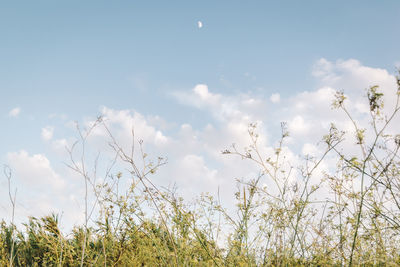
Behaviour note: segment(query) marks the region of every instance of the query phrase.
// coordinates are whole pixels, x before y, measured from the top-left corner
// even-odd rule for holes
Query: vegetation
[[[319,158],[306,157],[300,166],[293,166],[286,156],[285,143],[289,135],[286,126],[282,123],[282,136],[272,155],[268,155],[259,145],[259,138],[256,125],[250,125],[248,131],[251,141],[248,147],[241,149],[233,146],[222,153],[254,162],[260,169],[259,175],[253,179],[237,181],[238,189],[235,195],[236,211],[232,212],[221,206],[219,198],[204,193],[195,204],[188,204],[173,190],[163,189],[152,183],[151,175],[167,162],[162,157],[152,160],[143,152],[142,141],[134,141],[132,147],[127,149],[120,146],[101,117],[87,130],[78,130],[80,138],[70,149],[70,167],[82,176],[85,184],[85,224],[76,227],[67,236],[59,230],[59,217],[54,214],[41,218],[30,218],[23,229],[17,229],[13,222],[14,214],[10,223],[2,222],[0,226],[0,266],[294,266],[342,266],[375,265],[400,266],[400,135],[390,134],[390,128],[400,108],[400,81],[398,77],[397,81],[398,89],[393,110],[387,115],[384,111],[383,95],[377,86],[369,88],[366,96],[370,109],[370,124],[363,129],[346,108],[346,95],[342,92],[337,92],[333,106],[346,114],[354,129],[349,132],[343,131],[333,124],[320,143],[325,149]],[[115,158],[106,168],[103,181],[99,181],[95,172],[88,172],[85,151],[86,140],[95,127],[102,127],[108,133]],[[113,173],[113,165],[118,161],[128,165],[129,178],[120,172]],[[10,201],[14,211],[16,195],[10,187]],[[356,141],[350,150],[348,146],[351,133]],[[323,169],[322,164],[328,159],[332,163],[330,168]],[[10,184],[11,172],[6,168],[5,173]],[[123,181],[129,181],[129,187],[120,186]]]

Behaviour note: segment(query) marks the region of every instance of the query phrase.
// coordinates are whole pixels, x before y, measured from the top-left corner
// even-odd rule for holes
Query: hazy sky
[[[165,183],[174,182],[186,192],[215,191],[217,186],[230,185],[234,179],[250,172],[245,168],[235,169],[237,162],[220,155],[220,150],[234,142],[244,145],[247,125],[251,122],[260,122],[266,146],[272,146],[281,121],[287,121],[295,141],[293,151],[306,154],[317,149],[313,146],[326,130],[330,120],[337,119],[329,107],[333,90],[342,89],[354,98],[355,112],[364,113],[366,108],[361,99],[367,86],[377,83],[386,86],[389,95],[394,86],[395,67],[400,65],[400,1],[391,1],[229,1],[3,1],[0,5],[0,111],[1,131],[0,162],[12,166],[14,185],[18,187],[18,215],[43,214],[52,210],[65,212],[65,217],[73,220],[80,212],[73,213],[79,205],[81,183],[62,162],[68,161],[64,147],[73,143],[76,133],[72,125],[74,120],[84,124],[101,114],[109,119],[112,130],[125,142],[132,124],[142,139],[149,144],[149,151],[167,156],[170,162],[158,178]],[[7,180],[1,179],[0,217],[8,217],[9,205],[5,197]]]

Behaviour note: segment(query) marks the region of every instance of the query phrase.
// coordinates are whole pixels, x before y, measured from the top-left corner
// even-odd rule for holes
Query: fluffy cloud
[[[304,126],[308,125],[312,130],[307,141],[316,140],[328,131],[330,122],[334,123],[342,129],[347,131],[354,132],[354,129],[346,115],[342,112],[331,108],[333,97],[336,90],[343,91],[347,98],[346,103],[346,107],[355,121],[367,129],[371,126],[367,123],[370,119],[369,104],[366,98],[366,89],[375,85],[379,85],[379,91],[384,92],[384,98],[385,104],[384,111],[387,115],[392,112],[394,107],[397,90],[395,76],[383,69],[367,67],[363,65],[358,61],[353,59],[347,60],[339,60],[332,62],[325,59],[320,59],[314,66],[313,74],[320,83],[320,87],[313,91],[308,91],[300,93],[288,100],[293,108],[289,109],[283,112],[285,120],[295,122],[299,122],[299,120],[294,120],[295,117],[304,119]],[[400,126],[397,126],[394,122],[393,126],[400,131]]]
[[[42,128],[41,132],[41,136],[43,140],[48,141],[52,139],[54,131],[54,127],[48,126],[43,128]]]
[[[247,132],[249,123],[257,123],[261,126],[261,119],[267,114],[268,106],[268,100],[260,96],[255,97],[248,94],[228,95],[224,95],[211,92],[206,85],[200,84],[194,87],[190,92],[174,92],[173,95],[181,104],[199,109],[209,114],[215,121],[215,125],[209,124],[197,134],[200,143],[216,145],[212,149],[220,149],[222,144],[225,146],[234,143],[242,145],[248,144],[249,140]]]
[[[117,133],[118,137],[130,142],[132,137],[131,136],[132,129],[134,130],[135,134],[138,138],[143,139],[157,146],[161,146],[168,143],[168,137],[147,122],[146,118],[141,114],[137,112],[132,112],[128,110],[114,110],[110,108],[104,107],[101,112],[105,122],[112,127],[115,126],[118,128]]]
[[[337,60],[336,62],[332,62],[325,59],[321,59],[314,65],[313,75],[319,79],[321,85],[328,86],[339,90],[343,90],[351,99],[355,107],[360,105],[366,94],[365,89],[375,85],[379,85],[381,90],[385,95],[385,99],[388,104],[387,109],[393,108],[393,100],[395,96],[397,88],[396,87],[396,77],[384,69],[368,67],[363,65],[359,61],[354,59],[344,60]]]
[[[367,67],[355,60],[339,60],[335,62],[322,59],[315,64],[313,73],[319,84],[316,88],[294,94],[287,98],[281,97],[279,93],[266,92],[262,95],[256,95],[240,93],[228,95],[216,92],[204,84],[199,84],[186,91],[176,91],[172,93],[176,100],[187,108],[197,110],[210,116],[210,121],[204,126],[197,126],[186,123],[177,126],[158,116],[147,116],[133,110],[120,110],[104,107],[101,112],[105,122],[121,146],[130,148],[132,140],[132,127],[134,131],[136,140],[143,139],[149,154],[165,156],[169,157],[169,162],[156,176],[157,182],[167,186],[171,183],[176,183],[181,192],[192,197],[202,191],[216,192],[218,186],[224,189],[221,196],[230,199],[235,188],[234,178],[255,178],[258,174],[258,168],[249,161],[230,155],[221,155],[221,150],[228,148],[234,142],[239,149],[250,144],[248,133],[248,124],[258,122],[260,135],[259,140],[260,150],[265,158],[274,154],[273,148],[280,136],[279,121],[286,121],[292,138],[282,152],[293,167],[301,162],[301,157],[305,155],[318,156],[322,148],[316,144],[329,129],[331,122],[335,122],[341,129],[351,130],[352,126],[341,111],[332,110],[331,105],[335,90],[343,90],[348,98],[350,112],[355,115],[355,120],[363,124],[368,121],[369,107],[365,97],[365,88],[378,83],[389,100],[396,94],[395,78],[385,70]],[[48,159],[43,155],[30,155],[24,151],[8,153],[8,160],[16,171],[16,175],[25,182],[33,184],[49,185],[55,188],[61,188],[65,183],[52,168]],[[104,128],[99,127],[93,130],[93,141],[106,138],[107,134]],[[60,149],[65,147],[70,139],[52,140],[53,147]],[[42,130],[42,137],[47,140],[52,139],[52,129],[47,127]],[[317,173],[321,178],[323,169],[329,169],[329,162],[324,162]],[[352,147],[354,139],[347,144]],[[170,129],[167,136],[165,129]]]
[[[7,159],[10,166],[15,172],[15,177],[19,180],[28,185],[37,188],[47,187],[51,187],[58,190],[63,189],[65,185],[65,181],[53,170],[47,157],[43,154],[39,154],[29,155],[29,153],[24,150],[17,152],[11,152],[7,154]]]
[[[21,109],[20,107],[16,107],[12,109],[11,109],[8,114],[10,117],[18,117],[19,113],[20,115]]]
[[[215,169],[210,169],[202,156],[193,154],[184,155],[179,161],[173,162],[174,167],[173,177],[180,187],[183,188],[187,196],[191,197],[195,196],[200,192],[210,191],[210,189],[215,189],[219,185],[218,176],[218,171]],[[186,193],[191,192],[188,194]]]
[[[279,93],[275,93],[271,95],[270,98],[271,102],[274,103],[279,103],[280,101],[280,95]]]
[[[38,217],[48,215],[54,212],[62,216],[62,224],[67,227],[67,231],[71,230],[74,224],[82,221],[83,209],[81,203],[84,195],[83,182],[77,179],[70,179],[76,176],[68,167],[64,166],[56,171],[46,156],[42,154],[30,154],[24,150],[16,152],[11,152],[7,154],[7,162],[12,171],[11,187],[11,191],[17,190],[16,195],[17,203],[15,213],[17,223],[26,223],[27,217],[32,216]],[[0,206],[0,216],[5,219],[10,219],[11,207],[7,198],[8,194],[7,187],[1,182],[0,195],[0,199],[4,206]],[[78,201],[71,201],[70,196],[72,194],[78,195]]]
[[[341,129],[349,132],[347,139],[343,144],[345,149],[357,156],[354,145],[354,129],[352,124],[343,112],[332,108],[332,104],[336,90],[343,90],[347,98],[347,107],[357,123],[366,128],[370,127],[368,123],[370,118],[368,101],[365,97],[366,93],[365,89],[373,85],[379,85],[381,90],[385,95],[386,111],[391,110],[396,94],[396,86],[395,77],[385,70],[363,66],[359,61],[352,59],[333,62],[321,58],[314,66],[313,74],[319,83],[317,88],[295,94],[285,99],[281,99],[278,93],[268,96],[253,97],[247,94],[227,95],[216,93],[203,84],[195,86],[191,91],[173,93],[177,100],[181,103],[210,114],[216,120],[202,129],[194,129],[191,125],[185,124],[181,126],[179,141],[189,154],[195,152],[203,157],[206,168],[218,162],[224,163],[214,170],[218,170],[220,184],[234,176],[236,172],[224,171],[225,167],[236,171],[245,177],[244,171],[237,168],[238,162],[230,159],[226,161],[218,152],[232,142],[241,147],[248,145],[250,141],[247,135],[247,125],[252,122],[257,122],[261,132],[260,148],[266,155],[272,148],[275,140],[279,138],[279,132],[273,129],[278,121],[286,121],[290,132],[289,145],[284,152],[293,164],[299,163],[301,159],[294,155],[307,155],[316,156],[321,155],[324,145],[317,145],[323,136],[329,131],[330,123],[334,123]],[[322,176],[322,168],[329,170],[329,163],[323,163],[317,173]],[[274,109],[268,109],[268,102],[274,102]]]
[[[256,122],[260,129],[259,148],[264,155],[273,154],[273,148],[280,136],[278,121],[286,121],[290,132],[289,147],[285,148],[284,152],[294,165],[299,160],[296,155],[310,155],[317,156],[323,148],[317,145],[318,141],[329,131],[330,123],[334,122],[342,129],[352,132],[352,126],[344,113],[337,110],[332,110],[331,106],[336,90],[343,90],[348,98],[348,104],[350,112],[355,115],[355,120],[363,125],[368,122],[369,108],[365,98],[365,88],[378,83],[386,95],[392,99],[396,92],[395,78],[385,70],[363,66],[359,61],[352,59],[333,62],[323,59],[316,62],[312,73],[319,83],[318,87],[292,95],[282,99],[278,93],[260,95],[256,96],[242,93],[227,95],[215,92],[204,84],[195,85],[191,90],[173,92],[172,94],[179,103],[209,115],[211,119],[207,125],[199,128],[186,123],[179,126],[175,134],[167,137],[149,118],[137,112],[125,110],[116,110],[105,108],[101,111],[112,127],[112,131],[121,137],[125,136],[126,143],[131,142],[130,131],[133,124],[139,137],[155,146],[157,152],[169,157],[171,163],[165,167],[169,177],[185,177],[188,172],[195,182],[200,176],[207,180],[210,185],[206,191],[212,190],[211,180],[220,185],[234,177],[238,178],[246,176],[246,170],[240,166],[245,163],[235,160],[228,156],[222,156],[220,152],[231,144],[236,143],[237,147],[241,148],[250,144],[248,133],[248,124]],[[192,184],[183,179],[177,179],[183,187],[189,188]],[[353,147],[354,140],[350,138],[347,142],[348,147]],[[248,168],[247,173],[256,173],[254,169]],[[269,108],[271,101],[275,104],[273,108]]]
[[[173,92],[172,94],[181,104],[197,108],[208,112],[216,119],[221,121],[238,120],[251,114],[254,115],[259,115],[265,107],[265,99],[256,98],[246,94],[230,95],[226,95],[210,92],[208,86],[203,84],[198,84],[190,91],[183,91]]]
[[[212,93],[210,92],[207,85],[203,84],[198,84],[189,92],[181,91],[173,93],[173,96],[182,104],[196,107],[197,108],[214,108],[221,104],[220,102],[223,95]]]
[[[297,115],[288,123],[289,125],[289,132],[297,136],[302,135],[306,135],[311,129],[311,125],[305,121],[303,117],[299,115]]]

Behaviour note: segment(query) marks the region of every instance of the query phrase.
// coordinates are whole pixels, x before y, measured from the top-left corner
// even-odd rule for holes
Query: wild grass
[[[400,266],[400,135],[389,134],[386,129],[398,119],[400,88],[400,82],[397,78],[398,88],[393,110],[386,115],[383,111],[383,96],[376,85],[368,89],[366,99],[370,108],[370,128],[362,128],[347,109],[345,93],[338,91],[333,107],[342,110],[352,124],[358,152],[353,154],[347,152],[344,142],[349,134],[332,124],[329,131],[323,138],[324,149],[319,158],[306,157],[300,166],[293,166],[284,153],[285,143],[290,134],[282,123],[282,134],[273,155],[266,156],[260,145],[256,124],[250,125],[248,132],[251,142],[248,147],[241,149],[233,146],[221,153],[253,162],[259,169],[259,175],[253,179],[237,181],[238,189],[234,197],[236,211],[232,212],[222,206],[218,198],[204,193],[194,205],[185,202],[175,191],[161,188],[152,182],[151,177],[167,161],[161,157],[151,161],[143,150],[142,141],[137,142],[132,131],[132,147],[126,148],[120,146],[105,123],[100,118],[86,130],[78,129],[80,138],[70,149],[70,168],[79,173],[84,181],[85,195],[84,225],[75,226],[71,233],[62,233],[58,215],[54,214],[41,218],[29,218],[24,229],[17,229],[14,223],[14,215],[16,194],[9,188],[12,213],[10,223],[2,222],[0,226],[0,266],[346,266]],[[94,127],[103,127],[110,139],[109,145],[116,155],[105,171],[104,180],[98,181],[96,174],[88,171],[85,152],[86,141]],[[118,160],[128,165],[129,178],[119,172],[114,173],[112,168]],[[327,157],[335,160],[334,169],[321,170],[321,165]],[[5,174],[10,186],[12,173],[6,168]],[[129,179],[129,187],[121,189],[120,183]],[[79,147],[78,157],[74,152]]]

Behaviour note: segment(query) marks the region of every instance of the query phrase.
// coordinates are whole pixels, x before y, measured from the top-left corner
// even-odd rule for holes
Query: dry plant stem
[[[327,149],[318,161],[312,168],[310,171],[307,166],[306,181],[303,190],[300,197],[301,202],[305,193],[306,197],[302,206],[297,216],[294,232],[293,239],[291,243],[291,255],[293,258],[294,254],[294,250],[293,249],[295,244],[296,238],[297,236],[298,238],[298,227],[304,211],[311,195],[313,191],[309,192],[307,191],[307,187],[311,177],[313,173],[318,167],[322,162],[331,150],[332,150],[341,143],[341,140],[340,140],[334,144]]]
[[[262,167],[263,172],[267,174],[274,182],[279,192],[279,197],[267,194],[280,202],[281,202],[285,210],[289,210],[289,208],[284,200],[288,185],[284,184],[282,188],[279,178],[278,180],[278,172],[280,169],[280,157],[284,140],[288,135],[284,124],[282,124],[282,137],[277,148],[275,149],[276,153],[276,157],[274,161],[264,161],[260,153],[257,142],[258,135],[254,133],[254,126],[250,124],[249,133],[251,140],[251,147],[256,156],[255,158],[250,154],[250,150],[245,153],[239,152],[233,144],[233,153],[227,150],[222,153],[229,154],[235,154],[240,156],[244,159],[249,159],[253,161],[257,164]],[[307,170],[304,175],[305,179],[305,183],[299,200],[300,206],[296,216],[296,220],[290,220],[289,223],[293,229],[293,234],[291,238],[290,245],[291,246],[289,255],[294,256],[295,250],[296,239],[301,240],[305,232],[300,237],[298,230],[299,225],[306,207],[309,203],[310,196],[315,190],[308,191],[308,183],[314,171],[320,164],[331,150],[332,150],[342,141],[340,140],[335,142],[329,147],[327,149],[321,157],[310,170],[307,164]],[[303,242],[300,242],[301,254],[304,255],[305,249]],[[270,164],[272,171],[265,163],[265,162]],[[291,171],[290,170],[286,177],[290,176]],[[243,226],[239,223],[240,230]],[[246,213],[244,217],[248,217]]]
[[[369,176],[375,182],[377,181],[374,177],[367,174],[366,171],[366,167],[371,164],[371,156],[377,144],[378,140],[382,135],[384,131],[400,109],[399,104],[399,95],[398,93],[395,107],[389,118],[386,121],[382,128],[378,131],[376,123],[377,117],[377,113],[373,113],[374,110],[371,108],[371,113],[373,129],[375,132],[375,137],[367,155],[366,150],[362,139],[357,142],[360,146],[364,158],[361,170],[358,166],[354,166],[354,165],[350,160],[346,160],[344,156],[339,153],[342,157],[348,164],[349,162],[352,167],[356,167],[361,173],[360,197],[361,197],[356,216],[356,224],[351,249],[349,262],[349,266],[352,266],[354,252],[358,234],[363,206],[364,206],[364,202],[365,196],[368,191],[368,189],[364,191],[364,184],[365,176]],[[340,106],[352,123],[356,132],[359,133],[360,131],[355,121],[342,103]]]
[[[130,155],[129,157],[118,143],[105,123],[103,125],[111,139],[110,145],[119,156],[121,160],[129,164],[132,168],[131,172],[132,176],[137,177],[145,189],[145,191],[150,197],[151,201],[156,209],[166,230],[171,243],[173,246],[175,258],[175,263],[177,267],[179,264],[177,249],[173,237],[169,230],[165,219],[157,203],[151,190],[152,188],[158,192],[163,198],[169,202],[169,200],[163,197],[163,194],[159,190],[146,176],[149,173],[153,170],[167,163],[165,162],[159,162],[159,164],[150,170],[146,171],[145,157],[142,148],[142,142],[139,142],[141,148],[141,152],[142,160],[144,165],[142,171],[139,170],[133,158],[135,149],[134,142],[135,144],[134,131],[132,127],[132,142],[133,142]],[[146,183],[146,181],[150,184],[150,188]]]
[[[93,129],[99,125],[102,121],[102,117],[98,117],[96,121],[87,129],[83,131],[80,128],[78,123],[76,123],[76,127],[80,138],[81,139],[73,144],[71,148],[67,150],[69,154],[72,165],[66,164],[69,167],[81,175],[84,179],[84,186],[85,184],[84,193],[84,199],[85,207],[84,214],[85,218],[84,227],[84,234],[81,255],[80,266],[82,267],[84,265],[84,261],[86,248],[88,229],[88,222],[90,218],[91,214],[88,214],[88,182],[90,182],[90,178],[86,168],[85,160],[86,158],[85,149],[86,151],[86,142]],[[80,162],[81,166],[78,165],[73,156],[73,152],[75,148],[79,141],[80,141],[81,145],[81,149],[82,151],[80,157]]]
[[[359,229],[361,216],[364,200],[365,195],[364,192],[364,187],[365,169],[367,164],[369,160],[369,158],[376,144],[379,135],[377,135],[368,155],[366,155],[366,152],[364,147],[363,142],[361,139],[358,141],[358,145],[359,143],[364,158],[361,173],[361,177],[360,194],[361,198],[360,202],[356,216],[356,223],[355,230],[351,247],[350,257],[349,262],[349,266],[352,266],[353,257]],[[344,106],[345,105],[341,105],[342,110],[343,110],[351,121],[355,129],[356,133],[356,135],[360,131],[356,123],[350,114]]]
[[[6,165],[4,165],[3,170],[4,174],[7,179],[8,185],[8,189],[9,199],[12,207],[11,226],[11,234],[12,242],[10,254],[9,263],[10,267],[14,266],[13,265],[14,259],[14,248],[15,244],[14,231],[14,221],[15,215],[16,197],[17,189],[15,189],[14,196],[12,196],[11,189],[11,181],[12,175],[10,167]]]

